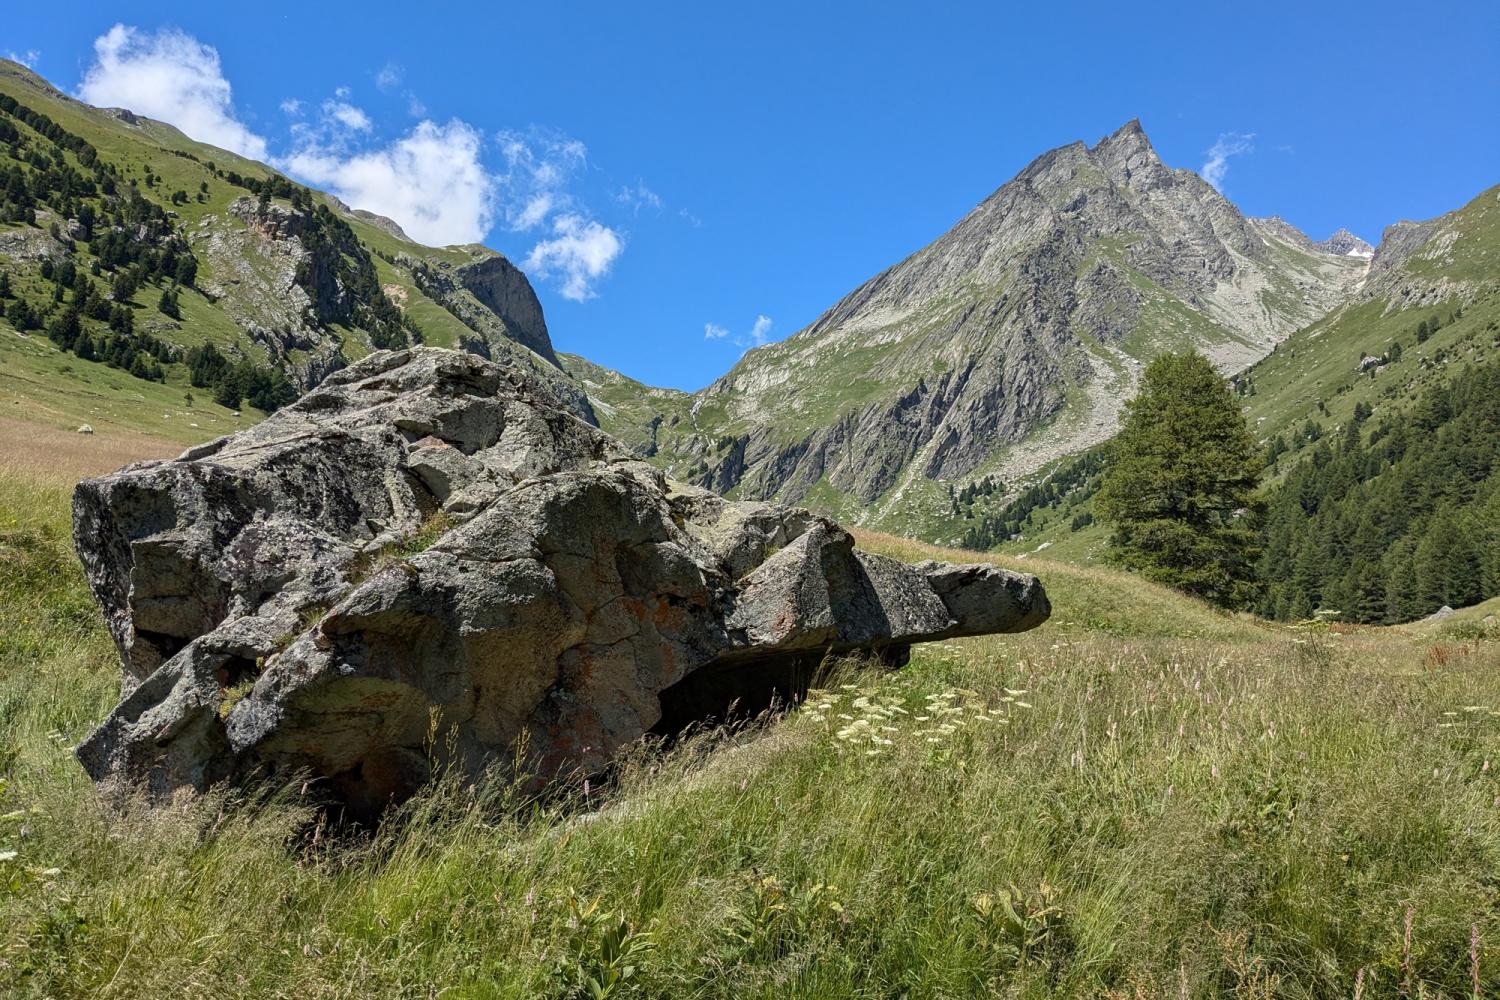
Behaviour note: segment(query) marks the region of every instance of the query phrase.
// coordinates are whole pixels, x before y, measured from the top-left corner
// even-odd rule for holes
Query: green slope
[[[462,289],[428,295],[418,269],[461,268],[499,258],[483,246],[430,248],[410,242],[326,195],[291,184],[268,166],[192,140],[165,123],[81,104],[17,63],[0,60],[0,270],[10,294],[0,298],[0,351],[15,416],[90,418],[100,386],[116,386],[112,412],[103,418],[155,434],[163,410],[190,390],[208,407],[214,394],[236,409],[231,381],[243,382],[239,410],[254,419],[253,401],[269,407],[372,348],[416,341],[453,348],[478,343],[567,382],[550,364],[507,338],[505,324]],[[195,379],[193,362],[210,347],[238,376]],[[86,351],[72,334],[55,334],[53,326],[76,304]],[[455,314],[453,304],[462,297],[484,322],[479,330]],[[269,226],[288,225],[302,237],[296,247]],[[140,280],[124,295],[119,282],[127,271]],[[299,312],[285,293],[289,290],[311,304]],[[85,293],[90,286],[101,303],[91,315]],[[176,297],[176,314],[161,302],[165,293]],[[191,258],[186,281],[175,266]],[[56,272],[67,263],[67,286]]]

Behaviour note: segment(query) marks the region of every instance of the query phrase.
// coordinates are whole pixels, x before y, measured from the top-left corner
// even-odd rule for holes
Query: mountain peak
[[[1099,140],[1092,149],[1096,152],[1112,148],[1125,147],[1143,147],[1147,149],[1151,149],[1150,141],[1145,132],[1139,118],[1132,118],[1107,136]]]
[[[1110,135],[1102,139],[1088,152],[1116,183],[1134,187],[1145,181],[1148,187],[1163,182],[1170,172],[1155,151],[1138,118],[1132,118]]]
[[[1361,257],[1368,258],[1374,256],[1374,247],[1366,241],[1344,228],[1340,228],[1327,239],[1315,245],[1324,252],[1340,256]]]

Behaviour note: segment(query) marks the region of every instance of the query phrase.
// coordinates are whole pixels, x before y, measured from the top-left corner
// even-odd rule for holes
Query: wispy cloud
[[[595,297],[594,284],[608,274],[624,247],[624,239],[617,231],[592,220],[570,213],[557,216],[552,223],[553,236],[536,243],[523,265],[541,277],[558,276],[563,280],[560,292],[564,297],[578,302]]]
[[[772,320],[764,315],[758,315],[750,331],[749,338],[751,345],[758,346],[768,342],[772,326]]]
[[[224,78],[217,50],[173,28],[150,33],[118,23],[94,42],[95,60],[85,73],[77,95],[90,104],[121,107],[173,124],[188,135],[254,159],[267,159],[267,141],[247,127],[234,112],[230,83]]]
[[[526,232],[542,226],[553,212],[572,212],[574,207],[569,185],[574,175],[587,166],[587,148],[584,143],[559,132],[533,127],[525,132],[505,131],[498,134],[497,141],[506,162],[506,171],[503,178],[506,195],[505,215],[510,228],[518,232]]]
[[[322,109],[325,118],[346,128],[357,131],[369,131],[372,126],[371,120],[363,110],[343,100],[332,100],[323,102]]]
[[[1214,188],[1221,191],[1224,179],[1228,171],[1230,158],[1250,153],[1255,149],[1252,141],[1255,137],[1254,133],[1225,132],[1220,134],[1216,142],[1206,153],[1207,158],[1200,170],[1200,175]]]
[[[388,92],[398,88],[404,79],[405,69],[399,64],[392,61],[387,63],[376,73],[375,80],[376,87],[383,92]]]
[[[281,111],[288,116],[297,116],[302,113],[303,103],[300,99],[289,98],[281,101],[279,106]]]
[[[663,209],[664,203],[660,196],[646,185],[643,180],[638,179],[634,185],[625,185],[619,188],[612,197],[614,201],[629,208],[638,216],[643,208],[658,212]]]
[[[30,69],[34,69],[41,59],[41,51],[34,49],[28,49],[19,53],[13,50],[8,50],[5,54],[5,58],[18,63]]]
[[[711,322],[705,324],[705,340],[720,340],[732,338],[732,342],[737,346],[744,348],[758,347],[770,341],[773,324],[772,318],[759,313],[747,333],[740,335],[733,335],[727,327]]]

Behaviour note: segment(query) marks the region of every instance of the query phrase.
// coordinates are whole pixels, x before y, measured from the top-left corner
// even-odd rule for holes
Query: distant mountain
[[[1326,240],[1314,241],[1278,215],[1247,220],[1266,236],[1289,243],[1307,252],[1337,256],[1364,258],[1374,257],[1374,248],[1364,240],[1345,229],[1339,229]]]
[[[1326,504],[1365,502],[1345,492],[1362,479],[1379,480],[1396,457],[1377,435],[1405,433],[1405,469],[1397,479],[1408,486],[1430,480],[1420,493],[1405,496],[1402,512],[1371,512],[1386,541],[1396,528],[1426,531],[1434,497],[1448,497],[1455,519],[1490,517],[1481,509],[1484,493],[1466,490],[1487,458],[1472,431],[1469,453],[1425,447],[1422,438],[1447,424],[1447,415],[1422,417],[1423,432],[1413,433],[1415,419],[1474,377],[1469,373],[1500,358],[1500,185],[1484,191],[1461,208],[1430,221],[1397,223],[1387,228],[1364,280],[1347,302],[1285,339],[1265,358],[1235,377],[1249,424],[1267,453],[1266,482],[1274,498],[1285,479],[1296,482],[1309,517]],[[1047,558],[1089,562],[1102,556],[1104,532],[1093,524],[1089,502],[1103,464],[1093,457],[1066,464],[1000,504],[964,497],[966,536],[973,542],[1020,554],[1047,548]],[[1348,443],[1353,424],[1361,424],[1368,455],[1342,459],[1341,469],[1354,468],[1359,474],[1342,479],[1300,469],[1308,461],[1322,468],[1333,458],[1328,449]],[[1278,586],[1268,613],[1299,615],[1309,599],[1342,609],[1337,590],[1304,589],[1301,598]],[[1342,578],[1351,565],[1339,543],[1312,533],[1310,553],[1324,545],[1327,569],[1346,591],[1352,584]],[[1279,558],[1284,562],[1291,545],[1282,537]],[[1291,519],[1282,510],[1280,532],[1284,537]],[[1396,617],[1417,607],[1402,605],[1391,610]],[[1352,519],[1329,515],[1331,523],[1347,523]],[[1254,220],[1263,229],[1280,220]]]
[[[503,256],[482,246],[431,248],[411,242],[395,222],[302,186],[262,164],[192,140],[171,126],[121,109],[96,109],[70,98],[18,63],[0,60],[0,270],[12,292],[0,306],[6,323],[35,341],[47,338],[80,360],[113,366],[147,381],[206,390],[229,406],[273,407],[373,349],[420,342],[506,357],[539,373],[584,419],[594,419],[583,390],[559,368],[539,302],[525,275]],[[28,372],[33,383],[87,382],[87,368],[50,366],[31,344],[0,337],[0,364]]]
[[[689,399],[656,406],[617,383],[589,395],[614,411],[603,423],[627,439],[650,437],[651,457],[678,478],[736,495],[802,501],[879,526],[944,538],[959,530],[950,493],[969,482],[1019,479],[1111,436],[1143,362],[1162,350],[1189,345],[1207,353],[1227,373],[1263,358],[1281,339],[1347,300],[1364,277],[1368,261],[1315,244],[1288,225],[1252,222],[1194,172],[1164,166],[1136,120],[1091,147],[1077,141],[1040,157],[932,244],[862,284],[796,336],[749,352],[728,374]]]
[[[1369,243],[1345,229],[1340,228],[1326,240],[1314,245],[1323,252],[1336,255],[1369,258],[1374,256],[1374,248]]]

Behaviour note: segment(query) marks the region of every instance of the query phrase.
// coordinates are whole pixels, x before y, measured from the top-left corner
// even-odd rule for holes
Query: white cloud
[[[35,49],[29,49],[20,53],[12,50],[6,51],[5,58],[33,70],[39,62],[41,57],[40,51]]]
[[[322,109],[325,118],[355,131],[368,131],[372,125],[370,118],[359,108],[344,101],[331,100],[323,102]]]
[[[759,313],[747,334],[733,336],[732,341],[735,345],[744,348],[757,347],[769,342],[773,323],[772,318]],[[705,324],[705,339],[714,340],[721,340],[731,337],[731,331],[726,327],[711,322]]]
[[[1220,135],[1215,143],[1206,153],[1208,158],[1200,170],[1200,175],[1217,190],[1222,191],[1222,185],[1229,168],[1228,158],[1251,153],[1254,149],[1252,141],[1255,137],[1255,133],[1243,133],[1227,132]]]
[[[417,242],[434,246],[479,242],[493,224],[496,216],[496,178],[487,172],[480,160],[482,134],[457,118],[442,126],[429,121],[420,122],[410,133],[384,148],[343,155],[338,150],[308,142],[281,164],[289,171],[332,192],[350,205],[392,218]]]
[[[180,31],[166,28],[151,35],[119,23],[94,41],[95,61],[85,74],[77,96],[94,105],[122,107],[170,123],[197,140],[210,143],[254,159],[266,159],[267,142],[235,117],[230,85],[223,75],[217,50]]]
[[[404,67],[394,62],[387,62],[376,75],[375,82],[377,88],[384,92],[393,90],[400,85],[404,77]]]
[[[765,344],[769,339],[772,323],[770,318],[762,314],[757,316],[749,335],[749,339],[752,345],[757,346]]]
[[[541,232],[525,263],[539,278],[556,277],[562,296],[580,301],[594,296],[597,283],[608,275],[626,245],[624,233],[595,220],[569,189],[575,176],[589,165],[586,145],[559,132],[536,128],[498,134],[504,172],[489,170],[483,162],[485,135],[458,118],[441,125],[424,117],[426,109],[410,90],[401,90],[405,70],[393,61],[376,73],[375,84],[384,92],[401,92],[410,113],[421,120],[404,135],[388,143],[374,138],[375,124],[364,110],[350,102],[351,88],[342,85],[309,116],[310,105],[294,97],[279,102],[289,119],[291,153],[271,159],[265,138],[251,130],[237,115],[217,50],[176,29],[147,31],[119,23],[94,41],[95,60],[85,73],[77,95],[89,103],[123,107],[171,123],[194,138],[267,162],[360,208],[388,216],[419,242],[430,245],[480,242],[500,219],[516,232]],[[641,182],[629,190],[632,206],[661,207],[660,199]]]
[[[614,230],[574,213],[558,215],[552,222],[553,238],[537,242],[522,266],[542,277],[558,274],[563,280],[561,293],[565,298],[581,301],[594,297],[593,284],[608,274],[615,260],[624,249],[623,237]]]
[[[541,224],[556,206],[556,196],[553,192],[542,191],[532,195],[515,215],[512,221],[513,228],[519,231],[530,230]]]

